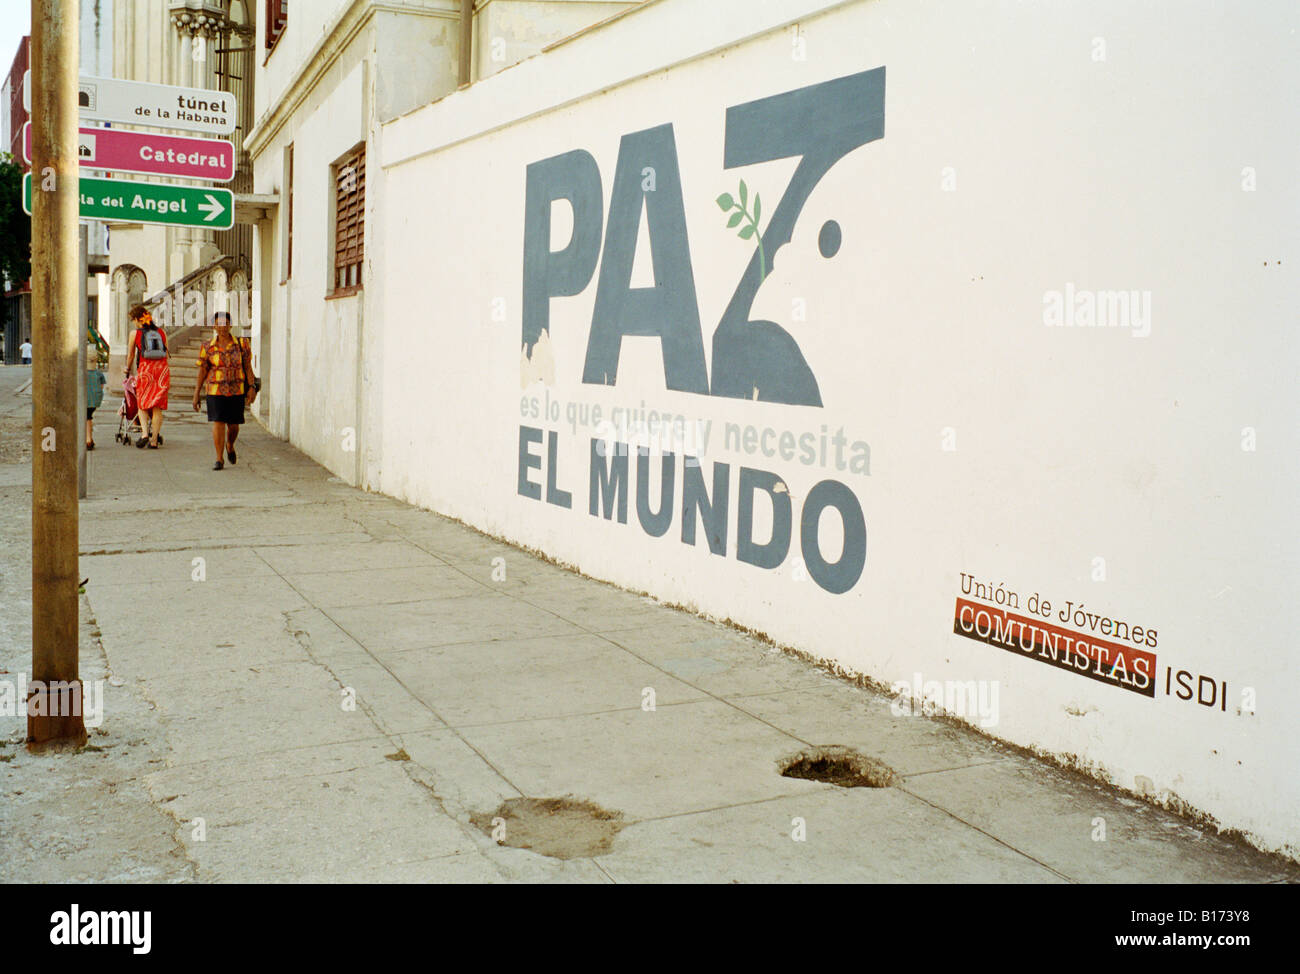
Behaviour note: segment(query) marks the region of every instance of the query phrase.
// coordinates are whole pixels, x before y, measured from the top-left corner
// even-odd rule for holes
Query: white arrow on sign
[[[210,194],[204,194],[207,202],[197,205],[197,209],[208,214],[205,218],[205,222],[211,222],[221,215],[224,211],[225,207],[215,198]]]
[[[107,121],[223,135],[233,132],[236,126],[237,105],[234,94],[225,91],[189,88],[83,75],[79,77],[79,117],[81,121]],[[25,111],[31,112],[31,71],[24,74],[23,94]]]

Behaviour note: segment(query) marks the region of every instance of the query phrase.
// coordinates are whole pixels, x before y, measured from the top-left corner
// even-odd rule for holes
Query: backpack
[[[141,357],[146,360],[159,360],[167,357],[166,345],[162,335],[156,328],[149,328],[144,331],[141,340]]]

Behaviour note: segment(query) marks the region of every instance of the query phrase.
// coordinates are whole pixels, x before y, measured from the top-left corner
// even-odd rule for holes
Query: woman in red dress
[[[154,324],[150,312],[142,305],[136,305],[129,313],[129,319],[139,325],[131,336],[125,373],[129,375],[133,362],[136,366],[136,390],[142,435],[135,445],[139,448],[157,449],[162,440],[160,434],[164,412],[167,408],[170,377],[166,339],[164,333]]]

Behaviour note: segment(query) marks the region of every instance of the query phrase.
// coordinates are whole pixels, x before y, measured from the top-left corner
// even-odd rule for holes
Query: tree
[[[23,211],[22,198],[24,171],[9,153],[0,153],[0,270],[12,288],[20,286],[31,277],[31,218]]]

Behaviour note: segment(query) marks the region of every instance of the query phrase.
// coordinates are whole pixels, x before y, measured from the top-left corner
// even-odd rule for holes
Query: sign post
[[[88,271],[88,246],[89,242],[88,227],[83,224],[78,227],[78,316],[77,370],[80,380],[77,386],[76,412],[79,434],[77,438],[78,462],[78,499],[84,499],[87,495],[87,463],[84,427],[87,405],[87,383],[86,379],[87,357],[86,340],[88,321],[88,304],[86,290],[86,282]]]
[[[34,165],[41,189],[33,202],[32,255],[33,354],[32,409],[32,679],[26,704],[28,745],[56,742],[85,743],[79,672],[79,605],[78,444],[84,435],[84,415],[74,415],[78,400],[77,343],[85,338],[78,334],[78,247],[77,80],[79,16],[78,0],[31,0],[33,69],[39,81],[33,102]]]

